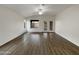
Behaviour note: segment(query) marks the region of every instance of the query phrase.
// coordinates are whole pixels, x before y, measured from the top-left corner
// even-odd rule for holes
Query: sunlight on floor
[[[46,38],[47,38],[48,33],[47,35],[47,33],[43,33],[43,37]]]
[[[40,41],[40,35],[38,34],[35,34],[31,35],[31,41],[35,44],[39,43]]]

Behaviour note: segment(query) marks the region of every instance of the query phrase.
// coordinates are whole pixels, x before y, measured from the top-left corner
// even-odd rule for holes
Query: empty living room
[[[79,55],[79,5],[77,4],[0,4],[0,55]]]

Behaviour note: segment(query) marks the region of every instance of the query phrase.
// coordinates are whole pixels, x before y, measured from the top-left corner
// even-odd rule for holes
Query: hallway
[[[2,46],[1,46],[0,50],[0,54],[3,55],[70,55],[79,54],[79,47],[78,47],[65,39],[59,36],[58,34],[54,33],[44,33],[40,32],[42,33],[26,33],[17,38],[6,44]]]

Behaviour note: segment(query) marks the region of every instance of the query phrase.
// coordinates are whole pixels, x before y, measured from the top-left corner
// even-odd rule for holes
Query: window
[[[31,22],[31,28],[38,28],[39,26],[39,20],[33,20],[29,21]]]
[[[24,20],[24,28],[26,28],[26,20]]]

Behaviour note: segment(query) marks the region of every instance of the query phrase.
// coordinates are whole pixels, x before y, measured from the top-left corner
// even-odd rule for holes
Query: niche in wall
[[[44,30],[47,30],[47,23],[48,22],[44,21]]]
[[[49,24],[49,28],[52,32],[53,28],[53,21],[50,21]]]
[[[39,20],[31,20],[30,23],[31,24],[30,27],[33,28],[39,28]]]

